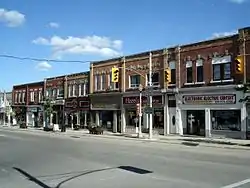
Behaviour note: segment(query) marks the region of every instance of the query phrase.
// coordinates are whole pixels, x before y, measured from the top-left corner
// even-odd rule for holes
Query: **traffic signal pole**
[[[150,51],[149,58],[149,107],[152,108],[152,54]],[[150,112],[149,117],[149,139],[152,139],[152,132],[153,126],[152,128],[153,122],[152,112],[151,114]]]
[[[246,80],[247,74],[246,73],[247,69],[246,64],[246,44],[245,33],[243,29],[243,52],[244,56],[243,54],[244,69],[244,82],[242,83],[246,84]]]

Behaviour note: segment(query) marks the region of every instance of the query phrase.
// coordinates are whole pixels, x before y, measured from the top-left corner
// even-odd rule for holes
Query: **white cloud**
[[[228,0],[233,3],[240,4],[247,2],[247,0]]]
[[[0,8],[0,22],[4,23],[5,24],[9,27],[16,27],[22,25],[25,21],[25,15],[17,11],[13,10],[9,10],[9,11],[5,9]]]
[[[88,36],[80,38],[81,37],[75,37],[69,36],[65,38],[60,37],[58,36],[54,36],[49,39],[43,38],[44,37],[39,37],[31,42],[35,44],[45,45],[50,46],[53,53],[53,56],[62,56],[66,54],[86,54],[99,55],[107,57],[117,56],[121,55],[121,51],[123,43],[121,40],[111,40],[110,38],[106,37],[97,36],[93,35],[95,36]]]
[[[51,28],[59,28],[60,27],[59,23],[54,22],[50,22],[49,25]]]
[[[224,37],[236,34],[239,32],[236,30],[232,30],[234,31],[226,32],[220,32],[214,33],[212,34],[212,38],[217,38]]]
[[[51,69],[52,67],[53,66],[46,61],[42,61],[44,62],[39,62],[36,67],[37,69],[43,71],[47,71]]]

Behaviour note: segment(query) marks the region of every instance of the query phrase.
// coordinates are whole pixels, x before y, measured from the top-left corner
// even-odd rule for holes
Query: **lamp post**
[[[139,86],[139,123],[138,130],[139,128],[138,133],[138,138],[141,138],[142,130],[141,131],[142,119],[142,92],[143,88],[141,84]]]

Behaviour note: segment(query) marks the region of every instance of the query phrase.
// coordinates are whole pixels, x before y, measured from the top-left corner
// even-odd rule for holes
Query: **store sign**
[[[135,104],[139,103],[139,96],[137,97],[138,96],[135,96],[131,97],[123,97],[123,104],[133,104],[137,105]],[[154,103],[152,104],[162,104],[162,97],[161,95],[159,96],[153,96],[152,102]],[[143,96],[142,98],[142,102],[143,104],[147,104],[148,100],[147,97]]]
[[[183,104],[235,104],[236,102],[236,95],[234,94],[216,95],[214,94],[215,95],[211,94],[213,95],[184,95],[183,98]]]
[[[118,105],[116,104],[92,104],[92,109],[96,108],[105,109],[114,109],[118,108]]]

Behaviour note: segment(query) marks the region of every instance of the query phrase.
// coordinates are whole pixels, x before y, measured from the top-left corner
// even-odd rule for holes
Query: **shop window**
[[[231,56],[224,56],[226,57],[217,58],[213,58],[212,62],[213,66],[213,81],[230,80],[232,75],[231,74]]]
[[[138,88],[140,84],[140,75],[131,75],[129,81],[130,82],[129,87],[132,88]]]
[[[156,73],[152,73],[152,86],[159,86],[160,83],[159,72],[154,72]],[[147,81],[146,85],[150,86],[149,85],[149,74],[147,74]]]
[[[196,80],[199,84],[199,82],[203,82],[204,80],[203,64],[203,60],[197,60],[196,63]]]
[[[187,61],[186,64],[186,83],[193,83],[193,70],[192,61]]]
[[[241,131],[241,111],[239,110],[212,110],[211,113],[212,129],[215,130],[224,130],[237,131]]]

